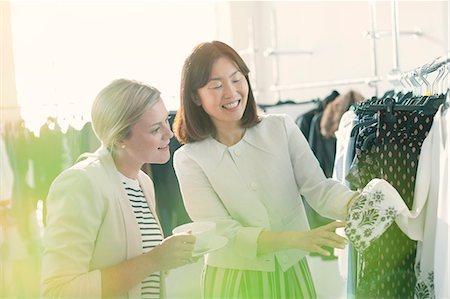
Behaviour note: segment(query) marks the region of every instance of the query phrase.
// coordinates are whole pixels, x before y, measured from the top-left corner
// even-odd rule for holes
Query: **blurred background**
[[[251,71],[250,76],[258,104],[264,111],[289,113],[295,118],[301,113],[314,107],[333,92],[344,93],[349,90],[356,90],[366,98],[380,95],[397,87],[392,76],[427,64],[449,53],[449,1],[102,1],[0,1],[1,130],[0,259],[0,298],[38,298],[42,230],[45,220],[45,199],[49,186],[58,173],[72,165],[82,152],[95,150],[98,144],[90,126],[90,106],[98,91],[114,79],[125,78],[143,81],[160,89],[167,107],[174,114],[179,106],[179,85],[182,64],[194,46],[202,41],[221,40],[232,46],[243,56]],[[190,220],[184,209],[170,161],[166,166],[147,166],[145,170],[155,180],[156,194],[165,233],[170,234],[172,228]],[[339,274],[337,261],[311,257],[311,266],[320,298],[345,298],[345,282]],[[201,264],[195,264],[176,271],[168,278],[169,298],[197,298]],[[171,151],[180,145],[173,139]]]

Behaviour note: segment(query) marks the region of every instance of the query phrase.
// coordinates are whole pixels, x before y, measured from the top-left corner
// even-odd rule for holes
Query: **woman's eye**
[[[158,133],[160,131],[160,127],[158,127],[154,129],[150,132],[152,133],[155,134],[153,133]]]
[[[241,73],[240,74],[239,72],[235,74],[231,79],[233,83],[235,83],[239,82],[242,78],[243,77]]]
[[[218,89],[222,87],[222,84],[213,84],[209,87],[212,89]]]

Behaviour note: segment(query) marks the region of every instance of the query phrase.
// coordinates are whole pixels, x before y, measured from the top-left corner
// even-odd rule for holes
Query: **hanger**
[[[350,133],[350,136],[353,137],[355,136],[358,129],[362,127],[366,127],[374,124],[378,122],[378,114],[374,114],[372,119],[367,120],[359,122],[359,123],[352,127],[352,129]]]
[[[440,91],[439,89],[441,82],[441,80],[446,76],[445,73],[445,67],[441,67],[438,72],[438,74],[432,83],[431,90],[431,91],[433,94],[437,94],[441,93],[441,89]],[[443,89],[442,88],[442,93],[444,93]]]
[[[364,140],[362,145],[361,148],[363,151],[367,151],[369,148],[370,144],[376,137],[376,133],[371,133],[373,134],[368,135]]]
[[[444,74],[441,79],[441,89],[442,93],[447,93],[449,89],[450,83],[450,79],[447,79],[448,76],[450,71],[450,64],[446,67],[444,67]],[[447,85],[446,83],[447,80]]]
[[[399,98],[396,101],[396,103],[404,105],[406,105],[410,102],[413,97],[413,93],[410,91],[408,91]]]

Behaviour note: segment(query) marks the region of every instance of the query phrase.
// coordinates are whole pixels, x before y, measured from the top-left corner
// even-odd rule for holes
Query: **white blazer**
[[[100,269],[110,267],[131,258],[142,254],[142,243],[139,227],[134,215],[117,170],[111,156],[105,148],[100,148],[96,153],[88,155],[87,159],[80,162],[60,174],[52,184],[47,199],[47,221],[44,233],[44,249],[42,267],[42,296],[50,298],[61,298],[65,297],[80,298],[101,298],[101,274]],[[141,171],[138,175],[138,180],[154,216],[159,223],[155,209],[155,203],[153,182],[146,174]],[[141,284],[138,284],[121,298],[141,298]],[[164,288],[163,277],[161,277],[161,292],[164,297]]]
[[[216,222],[219,233],[229,239],[227,246],[208,255],[206,262],[209,265],[226,268],[266,271],[275,271],[275,257],[284,271],[296,263],[308,253],[300,250],[287,250],[265,255],[257,256],[257,239],[262,229],[275,231],[292,230],[309,230],[307,218],[300,195],[304,196],[311,206],[323,215],[335,219],[345,219],[348,201],[358,194],[338,182],[325,177],[306,140],[291,118],[286,115],[268,115],[262,117],[262,121],[254,127],[247,129],[242,139],[235,145],[228,147],[211,138],[198,142],[187,144],[176,151],[174,157],[174,165],[187,211],[193,221],[208,220]]]

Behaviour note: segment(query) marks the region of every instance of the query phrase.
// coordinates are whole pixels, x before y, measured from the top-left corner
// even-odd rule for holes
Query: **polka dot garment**
[[[411,208],[413,203],[415,180],[421,145],[430,130],[433,118],[416,111],[412,112],[393,112],[397,122],[387,122],[385,113],[379,113],[381,125],[365,131],[356,144],[356,156],[347,178],[353,189],[362,189],[373,178],[380,178],[384,179],[397,189],[408,207]],[[394,222],[363,254],[359,254],[357,268],[356,296],[362,298],[413,298],[416,281],[414,269],[417,242],[409,239]],[[377,135],[371,142],[370,146],[361,149],[364,139],[373,132]]]

